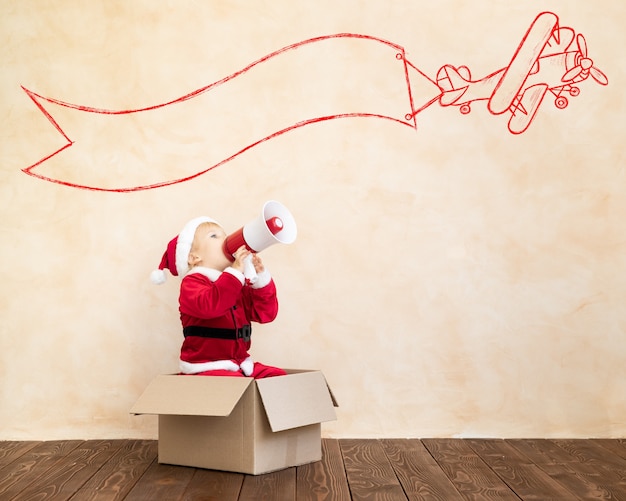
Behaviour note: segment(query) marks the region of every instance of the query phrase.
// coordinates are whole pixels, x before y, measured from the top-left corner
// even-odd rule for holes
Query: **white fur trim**
[[[229,266],[223,271],[232,275],[239,280],[242,285],[245,283],[245,278],[244,274],[234,268],[233,268]]]
[[[153,284],[158,285],[163,284],[166,280],[166,275],[164,271],[165,270],[158,269],[157,270],[153,270],[150,275],[150,279]]]
[[[207,222],[214,223],[220,225],[216,221],[208,217],[201,216],[191,220],[185,225],[180,233],[179,233],[176,246],[176,260],[175,264],[177,273],[181,278],[189,271],[188,260],[189,255],[197,227],[201,224]]]
[[[187,273],[190,275],[196,273],[206,276],[210,281],[215,282],[220,277],[223,272],[215,269],[200,266],[196,266]],[[242,285],[245,283],[245,278],[243,274],[237,270],[231,267],[228,267],[223,271],[232,275],[239,280]]]
[[[200,266],[196,266],[189,271],[189,275],[196,273],[203,275],[213,282],[217,280],[222,273],[218,270],[210,268]]]
[[[245,376],[251,376],[254,370],[254,362],[253,362],[251,357],[248,357],[247,359],[243,361],[240,365],[240,367],[242,371]]]
[[[271,276],[270,272],[266,269],[262,272],[257,274],[257,281],[252,284],[251,285],[252,288],[257,289],[263,288],[269,284],[271,280]]]
[[[192,363],[181,360],[179,360],[179,370],[184,374],[195,374],[212,370],[226,370],[234,372],[239,371],[241,367],[231,360],[223,360],[200,363]]]

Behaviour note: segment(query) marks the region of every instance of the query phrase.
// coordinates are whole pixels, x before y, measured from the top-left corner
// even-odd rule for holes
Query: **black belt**
[[[183,328],[184,337],[193,336],[199,337],[231,340],[242,339],[247,342],[251,340],[251,325],[247,324],[237,329],[215,328],[200,326],[188,326]]]

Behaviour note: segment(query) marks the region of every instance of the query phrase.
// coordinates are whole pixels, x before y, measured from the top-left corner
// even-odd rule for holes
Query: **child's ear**
[[[194,253],[190,253],[188,257],[188,264],[192,267],[199,263],[201,260],[201,259],[198,255]]]

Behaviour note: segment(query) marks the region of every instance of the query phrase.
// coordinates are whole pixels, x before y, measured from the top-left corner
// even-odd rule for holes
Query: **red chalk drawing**
[[[586,40],[582,34],[576,35],[576,43],[573,49],[575,34],[573,28],[559,28],[557,15],[546,12],[537,16],[521,42],[508,66],[479,80],[472,80],[469,69],[465,66],[456,68],[450,65],[445,65],[438,71],[437,82],[443,91],[439,103],[444,106],[459,106],[461,113],[466,114],[471,111],[471,104],[477,101],[486,100],[489,111],[496,116],[510,111],[511,115],[508,124],[509,131],[514,134],[520,134],[527,130],[533,120],[546,93],[551,92],[555,98],[555,106],[560,109],[567,107],[568,101],[566,93],[573,97],[578,96],[580,92],[579,84],[590,77],[601,85],[609,84],[606,75],[594,66],[592,61],[588,56]]]
[[[99,191],[130,192],[151,189],[188,181],[230,161],[250,149],[293,130],[335,119],[374,118],[417,129],[417,115],[435,103],[445,107],[458,106],[462,114],[468,114],[475,102],[484,101],[489,115],[509,114],[508,131],[520,135],[530,126],[546,94],[552,93],[557,108],[562,109],[568,106],[567,95],[574,97],[580,94],[580,84],[590,78],[601,85],[608,85],[608,79],[590,60],[585,38],[570,28],[560,28],[555,13],[543,12],[534,19],[508,65],[479,80],[473,80],[468,66],[443,65],[432,79],[407,59],[403,46],[372,36],[348,33],[318,37],[298,42],[271,53],[228,76],[176,99],[137,109],[111,110],[75,104],[43,96],[29,89],[22,88],[60,135],[62,145],[22,171],[43,180],[76,188]],[[266,84],[272,75],[289,75],[289,82],[280,81],[293,95],[293,103],[285,107],[285,93],[273,92]],[[218,103],[232,103],[231,109],[244,111],[228,116],[212,113]],[[228,129],[238,132],[211,142],[213,133]],[[246,120],[246,110],[260,110],[262,119]],[[88,164],[89,168],[68,170],[67,166]],[[375,101],[371,98],[378,86],[380,90]],[[104,136],[109,139],[103,143],[97,142]]]

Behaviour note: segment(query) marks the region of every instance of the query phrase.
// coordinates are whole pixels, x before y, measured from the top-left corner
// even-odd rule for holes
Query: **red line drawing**
[[[512,134],[520,134],[527,130],[534,118],[545,95],[549,90],[555,97],[555,106],[561,110],[568,106],[568,100],[563,94],[568,93],[573,97],[580,95],[579,84],[590,77],[601,85],[608,85],[608,79],[605,74],[595,67],[592,60],[588,57],[586,40],[582,34],[576,35],[576,48],[572,50],[575,34],[573,29],[567,27],[559,28],[558,18],[554,13],[544,12],[537,16],[526,33],[508,66],[479,80],[472,80],[469,69],[465,66],[456,68],[450,65],[445,65],[438,71],[437,82],[443,91],[440,100],[442,106],[459,106],[461,113],[466,114],[471,111],[471,104],[476,101],[487,100],[487,107],[492,114],[497,115],[507,112],[512,113],[507,126]]]
[[[533,21],[508,65],[479,80],[472,80],[468,66],[443,65],[433,80],[407,59],[405,49],[400,45],[369,35],[346,33],[317,37],[295,43],[268,54],[236,72],[206,86],[173,100],[146,107],[122,110],[110,110],[75,104],[44,96],[23,87],[25,92],[62,137],[64,145],[23,170],[27,174],[46,181],[80,189],[114,192],[131,192],[156,188],[188,181],[230,161],[257,145],[304,126],[342,118],[377,118],[417,129],[417,115],[436,102],[445,107],[458,106],[462,114],[470,113],[473,102],[486,100],[488,112],[494,116],[509,112],[508,131],[519,135],[528,129],[548,91],[554,95],[556,108],[563,109],[569,104],[565,93],[575,98],[580,92],[578,85],[590,77],[601,85],[608,85],[608,77],[595,67],[588,55],[585,37],[570,28],[561,28],[555,13],[541,12]],[[360,85],[362,102],[355,102],[343,110],[324,110],[324,103],[344,102],[331,94],[325,99],[301,99],[303,110],[284,110],[285,117],[273,117],[266,134],[251,131],[245,145],[213,145],[201,168],[191,167],[165,180],[154,174],[156,180],[138,182],[128,181],[133,162],[124,160],[129,169],[113,177],[116,183],[122,176],[130,186],[110,186],[94,173],[75,173],[73,178],[65,172],[55,178],[40,172],[55,157],[73,146],[90,142],[71,138],[59,115],[69,121],[79,121],[82,125],[71,137],[78,136],[83,128],[94,127],[86,137],[98,137],[98,130],[118,131],[119,139],[106,147],[107,154],[122,154],[126,142],[133,151],[154,123],[172,123],[201,121],[208,131],[220,127],[219,118],[207,113],[213,99],[231,98],[246,110],[242,100],[255,91],[265,71],[269,73],[278,61],[311,60],[311,66],[341,53],[345,55],[356,52],[367,55],[346,69],[346,78],[336,74],[338,65],[332,66],[333,70],[301,75],[301,80],[291,83],[294,90],[310,86],[313,97],[322,90],[353,98],[355,89],[341,87],[350,77],[361,84],[370,82],[380,75],[389,75],[384,89],[391,95],[380,110],[367,101],[367,85]],[[350,51],[354,44],[364,44],[367,50]],[[249,106],[256,106],[252,95]],[[124,117],[133,121],[122,122]],[[238,83],[244,86],[239,92]]]

